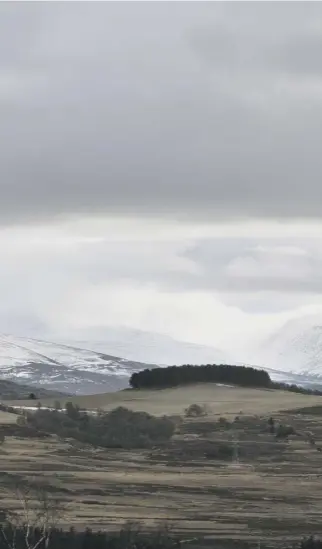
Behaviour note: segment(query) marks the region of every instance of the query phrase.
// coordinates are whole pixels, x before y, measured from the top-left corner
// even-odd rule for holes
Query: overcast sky
[[[0,330],[26,334],[72,333],[79,328],[123,325],[163,333],[186,340],[243,351],[291,317],[322,310],[322,4],[317,2],[204,2],[162,2],[13,3],[0,2]]]

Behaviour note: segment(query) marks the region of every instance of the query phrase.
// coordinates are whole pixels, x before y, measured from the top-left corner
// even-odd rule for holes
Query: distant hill
[[[24,382],[37,387],[61,392],[87,394],[119,390],[128,386],[128,380],[132,373],[148,367],[153,369],[154,365],[146,364],[113,356],[102,351],[97,352],[89,349],[79,347],[74,343],[70,345],[61,344],[29,338],[17,337],[1,334],[0,339],[0,378],[20,383]]]
[[[318,378],[322,378],[322,315],[308,315],[301,318],[293,319],[289,321],[266,341],[261,346],[257,351],[256,357],[253,357],[257,364],[264,365],[274,369]]]
[[[106,330],[86,330],[86,339],[68,339],[57,336],[56,342],[28,337],[19,337],[8,334],[0,334],[0,378],[21,382],[48,389],[71,393],[86,394],[119,390],[127,387],[130,376],[135,372],[158,365],[179,364],[189,361],[198,363],[225,362],[223,354],[215,348],[201,346],[190,343],[177,341],[169,337],[125,328],[113,328]],[[81,331],[73,336],[85,336]],[[158,358],[158,362],[151,361]]]
[[[110,327],[97,327],[74,331],[67,335],[69,336],[57,334],[49,338],[57,343],[63,343],[70,346],[73,345],[81,348],[90,349],[97,352],[101,352],[133,361],[151,364],[168,365],[192,363],[196,364],[219,363],[225,363],[232,359],[225,353],[221,350],[214,346],[209,346],[178,340],[166,335],[130,328],[123,326],[112,326]]]
[[[36,401],[43,398],[56,398],[67,397],[66,393],[55,391],[47,390],[43,388],[20,384],[7,380],[0,379],[0,400],[10,400],[29,399],[29,396],[33,393]]]
[[[18,383],[28,385],[61,393],[80,394],[92,394],[117,391],[128,387],[130,378],[133,373],[146,369],[152,369],[166,365],[162,362],[158,363],[135,360],[128,355],[153,358],[158,356],[178,358],[169,364],[181,365],[185,363],[206,364],[227,364],[227,360],[223,359],[221,352],[214,348],[210,348],[173,340],[164,336],[132,330],[127,331],[122,328],[107,332],[106,341],[94,341],[91,337],[94,333],[88,331],[88,341],[78,341],[70,340],[55,342],[31,338],[0,334],[0,378]],[[314,379],[309,380],[282,372],[282,368],[269,369],[271,362],[262,362],[263,368],[269,372],[273,380],[300,384],[298,385],[311,386],[316,383]],[[113,354],[118,349],[127,353],[126,359],[122,354]],[[249,365],[261,366],[259,361]],[[104,336],[103,330],[100,334],[95,330],[95,334]],[[247,365],[234,362],[232,364]]]

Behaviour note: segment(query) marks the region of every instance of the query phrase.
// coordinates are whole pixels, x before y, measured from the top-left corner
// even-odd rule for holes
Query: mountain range
[[[243,357],[231,357],[214,347],[200,345],[176,340],[167,336],[119,327],[114,327],[107,330],[88,330],[71,334],[67,337],[56,334],[55,340],[41,339],[34,337],[20,337],[9,334],[0,334],[0,379],[8,380],[36,387],[66,393],[91,394],[119,390],[127,387],[131,373],[150,367],[175,364],[212,364],[216,363],[245,364],[260,367],[267,370],[273,380],[313,387],[322,384],[322,317],[311,317],[291,320],[264,342],[254,353],[252,359],[243,361]]]
[[[48,341],[31,337],[19,337],[8,334],[0,334],[0,378],[44,388],[71,393],[88,394],[118,390],[127,387],[129,378],[133,372],[157,365],[192,363],[216,363],[225,362],[224,354],[214,348],[176,341],[170,337],[127,329],[113,328],[108,333],[95,331],[96,338],[100,336],[102,340],[92,338],[93,334],[86,332],[88,339],[84,339],[84,334],[78,332],[79,339],[67,339],[57,335],[58,341]]]
[[[107,353],[114,356],[121,357],[134,361],[145,363],[152,363],[162,365],[185,364],[225,363],[229,358],[226,353],[214,346],[199,345],[194,343],[184,341],[180,341],[168,336],[152,332],[129,328],[124,326],[113,326],[106,328],[96,328],[74,331],[68,334],[67,338],[65,334],[50,334],[50,340],[70,345],[72,340],[79,348],[89,348],[99,352]]]
[[[128,379],[132,372],[136,371],[148,366],[135,361],[128,360],[103,353],[81,348],[75,344],[69,345],[61,344],[30,338],[16,337],[9,335],[0,335],[0,378],[35,386],[64,392],[86,394],[118,390],[128,386]]]

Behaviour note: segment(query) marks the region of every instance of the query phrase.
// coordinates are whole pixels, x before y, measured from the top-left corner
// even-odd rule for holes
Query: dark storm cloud
[[[249,216],[291,217],[319,217],[322,212],[322,161],[320,151],[322,135],[322,107],[321,42],[322,5],[315,3],[123,3],[2,3],[0,7],[0,219],[3,223],[42,219],[58,215],[97,213],[143,215],[167,215],[212,221]]]

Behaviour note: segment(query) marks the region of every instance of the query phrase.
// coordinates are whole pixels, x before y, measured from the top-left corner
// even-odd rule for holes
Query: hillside
[[[0,379],[0,400],[28,399],[30,404],[29,396],[32,392],[37,399],[46,398],[66,398],[66,393],[55,391],[47,390],[42,387],[37,387],[13,382],[8,380]]]
[[[63,392],[87,394],[95,393],[99,391],[111,391],[121,389],[128,386],[128,379],[133,372],[153,366],[113,356],[101,351],[97,352],[72,345],[57,344],[32,338],[15,337],[1,334],[0,339],[0,378],[16,381],[29,383],[35,386]]]
[[[181,387],[159,390],[129,390],[103,394],[74,396],[67,399],[84,408],[111,410],[119,406],[123,406],[136,411],[143,411],[158,416],[180,414],[191,404],[196,403],[209,406],[214,414],[231,416],[242,412],[246,414],[262,414],[299,407],[310,406],[322,403],[322,397],[306,395],[274,390],[240,388],[211,384],[199,384]],[[50,407],[54,406],[54,398],[42,398],[41,405]],[[30,401],[12,401],[11,405],[30,406]],[[63,404],[64,399],[60,399]]]
[[[45,389],[76,394],[95,394],[99,392],[104,392],[116,391],[128,387],[129,379],[133,373],[148,368],[155,368],[156,364],[124,358],[125,355],[113,355],[109,346],[116,351],[116,343],[92,340],[76,342],[72,340],[68,343],[47,341],[29,337],[20,337],[0,334],[0,378],[26,384]],[[165,337],[156,335],[154,339],[144,333],[129,330],[133,342],[125,340],[124,353],[132,348],[133,356],[137,351],[138,356],[144,357],[145,351],[149,357],[164,356],[163,351],[174,357],[189,358],[189,361],[178,361],[177,364],[187,363],[194,364],[220,363],[225,364],[228,360],[222,360],[222,355],[214,349],[201,347],[175,341]],[[318,379],[308,377],[304,378],[290,372],[286,373],[282,371],[283,363],[276,371],[268,369],[269,362],[263,362],[262,367],[268,371],[272,379],[312,387],[316,383],[320,383]],[[123,330],[115,332],[113,337],[123,334]],[[149,340],[151,344],[150,351],[147,345]],[[215,359],[216,355],[219,360],[210,360],[211,356]],[[139,335],[137,341],[133,334]],[[140,351],[141,342],[143,346]]]
[[[167,365],[190,363],[198,364],[217,363],[225,363],[229,358],[226,353],[217,348],[204,345],[200,345],[185,341],[180,341],[168,336],[152,332],[129,328],[124,326],[111,326],[107,328],[86,328],[86,330],[79,330],[69,333],[67,338],[65,334],[55,334],[49,339],[59,343],[76,346],[80,348],[91,349],[97,352],[106,353],[116,356],[139,362]]]
[[[280,330],[275,333],[266,341],[261,346],[254,357],[257,364],[266,365],[274,369],[318,378],[322,377],[322,317],[319,315],[309,315],[288,321]]]

